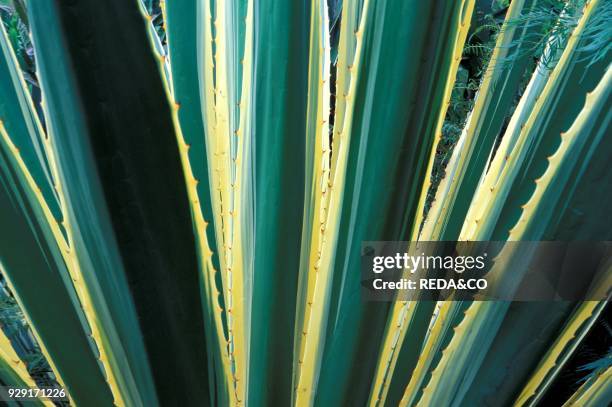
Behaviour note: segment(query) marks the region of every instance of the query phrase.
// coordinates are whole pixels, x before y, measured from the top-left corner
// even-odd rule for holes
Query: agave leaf
[[[169,62],[169,89],[176,131],[191,207],[193,225],[199,245],[203,309],[205,319],[209,359],[209,375],[217,384],[217,396],[211,391],[211,405],[216,398],[220,404],[227,403],[230,383],[229,360],[226,342],[224,322],[222,318],[222,299],[218,296],[222,288],[217,278],[219,267],[219,262],[212,220],[212,207],[204,132],[204,124],[202,120],[198,72],[197,66],[192,63],[193,50],[198,46],[197,18],[200,14],[196,2],[185,2],[171,2],[166,6],[162,5],[168,43],[168,60],[159,55],[163,64],[162,71],[166,72],[166,61]],[[151,23],[149,31],[156,52],[164,52],[157,47],[156,35]],[[151,19],[145,12],[145,18]]]
[[[330,290],[331,270],[323,265],[323,247],[326,236],[326,228],[329,200],[331,146],[329,142],[330,84],[331,55],[328,8],[325,1],[312,1],[310,47],[308,107],[306,129],[306,175],[307,192],[304,211],[304,228],[300,269],[299,295],[297,309],[298,314],[295,337],[296,343],[294,367],[294,403],[300,406],[312,404],[322,353],[320,346],[326,319],[326,308]]]
[[[330,165],[331,169],[330,178],[339,182],[343,182],[346,170],[346,158],[348,154],[347,141],[350,136],[352,123],[351,116],[354,109],[355,98],[349,95],[354,95],[360,72],[359,66],[364,42],[360,41],[358,36],[350,34],[356,32],[365,25],[365,20],[360,18],[362,3],[357,1],[349,1],[341,6],[341,22],[338,49],[337,76],[333,134],[332,141],[332,149],[333,153]],[[338,164],[340,164],[340,174],[338,174]]]
[[[453,328],[455,332],[449,344],[443,351],[439,362],[431,374],[431,379],[423,390],[422,395],[418,402],[417,406],[439,405],[435,403],[448,403],[459,402],[462,398],[466,389],[479,366],[484,355],[480,354],[482,348],[487,349],[495,335],[483,335],[483,333],[494,332],[498,330],[501,319],[495,317],[504,314],[508,306],[507,302],[475,302],[465,311],[465,316],[459,325]],[[456,343],[476,343],[479,345],[458,349]],[[461,369],[449,369],[447,363],[451,360],[456,363]]]
[[[603,158],[598,160],[589,159],[590,149],[574,150],[574,160],[585,165],[576,181],[568,184],[564,189],[560,205],[553,211],[553,215],[545,233],[545,239],[568,240],[573,238],[581,240],[609,240],[610,219],[601,202],[605,202],[612,193],[611,186],[599,182],[604,177],[609,176],[610,170],[606,159],[611,153],[608,143],[602,142],[596,155]],[[579,305],[550,349],[535,370],[519,396],[516,403],[533,405],[540,399],[547,388],[577,347],[582,339],[601,311],[605,303],[589,301]],[[591,126],[608,125],[611,116],[604,106],[609,103],[609,95],[606,100],[603,92],[609,92],[610,83],[602,89],[605,80],[610,81],[609,69],[599,87],[599,100],[590,95],[587,99],[587,106],[590,110],[590,116],[585,116],[584,110],[579,117],[581,121],[577,122],[577,126],[566,133],[593,131]],[[602,282],[600,287],[604,289],[610,283]],[[597,218],[596,222],[590,221],[591,217]]]
[[[582,240],[609,240],[610,220],[600,202],[605,202],[612,194],[612,188],[599,182],[602,178],[610,175],[608,160],[612,152],[604,139],[593,139],[591,148],[573,148],[574,159],[583,165],[575,179],[564,188],[560,204],[550,213],[554,214],[545,231],[546,238],[567,240],[569,236]],[[544,392],[576,348],[605,305],[605,302],[588,301],[579,305],[553,345],[542,360],[519,396],[518,403],[533,405],[541,398]],[[603,79],[593,93],[588,96],[583,110],[572,127],[564,135],[562,140],[571,139],[575,134],[599,132],[603,136],[612,117],[606,107],[610,102],[610,95],[612,75],[609,68]],[[610,285],[609,281],[603,281],[597,284],[604,290]],[[596,217],[599,221],[593,222],[584,219],[586,215]],[[601,204],[586,203],[585,196]],[[551,163],[555,162],[557,153],[549,158]]]
[[[138,404],[142,403],[141,396],[135,386],[135,375],[127,365],[126,342],[136,349],[142,349],[142,342],[138,336],[132,335],[121,337],[119,326],[123,323],[124,333],[133,331],[138,326],[124,276],[120,274],[123,268],[116,246],[100,186],[88,175],[96,173],[88,150],[80,134],[85,134],[85,121],[76,97],[73,73],[67,65],[69,60],[57,22],[59,18],[58,12],[50,2],[39,2],[30,6],[29,10],[42,88],[45,100],[45,115],[48,120],[48,130],[58,171],[58,184],[62,190],[64,220],[69,248],[64,251],[69,254],[66,263],[100,355],[101,364],[117,403],[125,403],[126,399]],[[112,318],[109,308],[114,307],[120,308],[123,321],[118,322]],[[109,286],[125,287],[105,296],[102,288],[105,283]],[[137,358],[143,364],[140,371],[147,372],[146,360],[142,356]],[[98,280],[94,271],[109,270],[102,273],[104,282]],[[92,203],[76,197],[94,198]],[[53,30],[42,30],[43,26],[54,26]],[[56,63],[59,55],[64,55],[61,63]],[[142,379],[148,382],[146,372]]]
[[[612,90],[612,69],[608,68],[600,82],[592,93],[587,94],[583,109],[578,115],[570,128],[565,132],[561,134],[561,140],[555,152],[546,158],[548,166],[545,172],[535,180],[535,189],[532,196],[522,207],[522,212],[516,224],[510,231],[509,240],[518,240],[517,236],[533,234],[540,237],[551,230],[558,230],[558,225],[551,221],[559,210],[565,211],[571,203],[575,193],[583,189],[581,184],[585,184],[592,189],[594,185],[592,178],[596,179],[603,173],[611,173],[604,164],[609,157],[610,149],[604,139],[609,124],[612,119],[612,115],[607,108],[610,103],[610,94]],[[546,189],[540,188],[540,184],[545,184],[556,182],[557,189],[553,192],[549,192],[553,197],[562,196],[564,200],[559,204],[553,200],[547,201]],[[535,218],[531,217],[535,207],[539,208],[545,205],[551,210],[546,216]],[[599,227],[590,231],[586,238],[601,238],[598,232]],[[610,220],[600,219],[600,222],[605,222],[610,226]],[[589,173],[586,169],[599,169]],[[606,235],[609,229],[604,228]],[[603,190],[609,191],[610,187]]]
[[[232,271],[232,291],[239,299],[232,302],[242,309],[243,315],[239,315],[235,323],[241,329],[236,331],[236,335],[241,337],[236,346],[242,346],[245,360],[242,389],[245,395],[241,400],[248,402],[248,388],[251,375],[250,368],[250,339],[252,335],[251,327],[254,269],[253,259],[255,242],[254,237],[255,219],[254,215],[255,191],[252,182],[252,164],[256,159],[252,153],[255,139],[253,125],[255,121],[253,105],[255,92],[254,81],[255,59],[255,46],[254,1],[239,3],[232,15],[233,23],[232,33],[238,33],[239,42],[232,59],[234,68],[232,72],[235,78],[233,105],[234,152],[234,171],[232,181],[234,195],[231,208],[232,232],[231,244],[233,257],[231,261]]]
[[[159,402],[209,399],[206,366],[204,323],[201,307],[197,259],[189,201],[172,114],[154,56],[149,48],[144,25],[136,3],[103,3],[86,1],[74,6],[80,19],[72,19],[72,8],[62,4],[36,3],[31,9],[35,42],[41,68],[50,121],[61,166],[61,179],[66,189],[73,229],[75,248],[91,301],[104,335],[114,335],[107,344],[108,355],[123,366],[113,370],[122,379],[120,396],[130,398],[129,404],[155,405]],[[83,38],[84,29],[92,39],[85,48],[78,45],[78,38]],[[173,379],[178,365],[183,373],[181,382]],[[47,31],[49,20],[53,21],[54,33]],[[91,66],[105,66],[101,75]],[[91,26],[87,21],[94,19],[102,23]],[[120,42],[124,45],[119,50],[113,46]],[[111,34],[117,36],[115,42],[108,39]],[[62,55],[60,64],[52,62]],[[93,202],[83,199],[94,195]],[[100,106],[100,100],[112,101]],[[173,270],[171,279],[166,270]]]
[[[220,154],[222,172],[227,177],[220,181],[222,191],[223,249],[226,253],[222,271],[227,275],[226,298],[230,362],[234,364],[233,378],[238,403],[248,403],[247,389],[250,376],[250,347],[252,287],[253,275],[252,261],[253,237],[253,196],[250,182],[252,155],[251,145],[253,138],[251,129],[253,50],[253,2],[226,3],[221,1],[215,4],[215,68],[216,93],[215,106],[216,118],[214,135],[217,139],[224,138],[228,141],[227,157]],[[224,190],[226,190],[228,199],[224,200]]]
[[[0,124],[0,219],[5,231],[10,234],[11,239],[4,239],[0,248],[0,269],[14,292],[17,300],[58,380],[66,388],[72,401],[86,404],[95,402],[112,403],[113,399],[97,357],[95,344],[89,339],[90,331],[86,323],[75,292],[56,238],[64,238],[58,230],[54,232],[46,220],[50,210],[42,205],[33,191],[34,182],[20,157],[7,154],[8,133]],[[58,328],[66,334],[61,336],[56,335]],[[50,315],[62,316],[50,319]]]
[[[441,350],[448,345],[452,332],[450,332],[461,320],[467,304],[456,304],[452,301],[441,301],[436,304],[436,311],[432,315],[427,334],[423,341],[418,360],[414,369],[409,376],[409,381],[403,393],[403,396],[399,404],[402,406],[412,406],[420,399],[423,385],[429,377],[431,366],[435,366],[439,359]]]
[[[138,379],[145,389],[152,390],[152,383],[148,371],[148,365],[142,351],[143,346],[139,334],[138,325],[118,251],[98,178],[90,175],[96,173],[89,148],[81,135],[87,134],[85,121],[75,89],[74,75],[68,64],[68,52],[64,45],[63,34],[59,28],[59,12],[50,1],[33,3],[29,9],[42,89],[45,100],[45,115],[48,120],[48,131],[58,167],[58,183],[62,189],[64,217],[70,256],[66,262],[98,350],[102,366],[115,400],[119,404],[132,402],[138,405],[143,403],[142,396],[147,397],[155,404],[155,394],[147,395],[136,388],[136,374],[129,365],[135,366],[141,375]],[[111,307],[120,305],[123,310],[112,315]],[[59,55],[63,55],[62,64],[55,63]],[[134,350],[128,354],[125,344]],[[88,197],[94,201],[84,201],[81,197]]]
[[[204,130],[205,126],[202,120],[202,105],[200,99],[200,85],[197,62],[193,57],[193,49],[197,49],[198,39],[198,18],[203,14],[198,12],[198,5],[192,1],[172,2],[161,8],[165,14],[172,87],[172,102],[178,110],[177,114],[182,137],[179,143],[188,146],[187,154],[182,154],[185,174],[193,174],[193,179],[197,180],[196,190],[192,192],[192,215],[201,250],[200,266],[202,270],[203,298],[204,313],[207,317],[207,343],[212,344],[208,348],[210,360],[216,362],[216,369],[210,371],[209,378],[219,383],[219,403],[225,404],[223,397],[228,397],[230,384],[229,359],[227,349],[224,322],[222,318],[222,299],[218,294],[223,290],[217,278],[220,267],[213,225],[209,224],[213,218],[208,160],[206,153]],[[215,377],[215,371],[219,371],[220,377]],[[208,252],[212,256],[207,259]]]
[[[227,261],[225,259],[227,248],[223,243],[225,239],[223,223],[222,197],[227,201],[227,189],[229,184],[226,173],[229,166],[228,140],[227,127],[219,138],[215,137],[216,133],[217,119],[216,100],[218,92],[215,81],[215,73],[217,66],[215,59],[216,45],[217,40],[214,36],[213,27],[213,9],[214,1],[198,2],[197,36],[199,89],[203,121],[205,128],[205,145],[209,170],[209,187],[212,203],[215,232],[220,267],[226,268]],[[224,302],[227,303],[227,274],[225,270],[220,270],[220,276],[222,281]],[[227,107],[226,103],[221,106]]]
[[[4,24],[0,24],[0,76],[2,80],[0,84],[0,119],[7,131],[13,138],[13,142],[19,149],[21,157],[25,162],[31,173],[53,215],[57,219],[61,219],[61,213],[56,192],[53,187],[54,183],[51,169],[47,158],[46,151],[49,147],[48,141],[40,123],[37,113],[29,94],[24,78],[5,30]]]
[[[253,263],[253,286],[249,391],[249,403],[256,405],[290,405],[292,392],[292,371],[297,288],[305,188],[305,156],[306,140],[304,136],[307,105],[309,49],[307,45],[311,18],[311,5],[309,1],[300,0],[281,2],[270,0],[253,1],[253,21],[255,33],[253,40],[251,99],[252,156],[250,160],[251,178],[244,178],[243,186],[250,185],[254,196]]]
[[[359,258],[360,242],[367,239],[390,240],[407,239],[412,230],[414,218],[420,204],[419,199],[437,129],[441,128],[440,113],[450,92],[458,63],[452,56],[463,45],[455,41],[465,17],[471,16],[473,3],[438,4],[418,2],[366,2],[360,12],[361,19],[357,35],[363,39],[363,48],[358,61],[338,65],[338,78],[344,70],[357,70],[357,80],[349,85],[355,90],[353,103],[345,108],[343,126],[350,122],[350,134],[344,134],[348,152],[345,175],[340,178],[341,166],[337,162],[330,207],[329,225],[338,225],[337,242],[329,241],[331,248],[329,258],[334,271],[324,352],[317,404],[365,403],[368,397],[368,390],[377,362],[376,353],[371,351],[373,344],[377,344],[383,333],[387,306],[383,304],[362,303],[360,297]],[[436,46],[425,47],[425,38]],[[340,44],[352,44],[343,40],[341,32]],[[408,60],[397,55],[412,55]],[[334,190],[340,191],[334,200]]]
[[[400,317],[401,319],[396,326],[401,329],[397,330],[398,338],[396,345],[394,346],[400,349],[396,351],[397,355],[394,369],[389,369],[388,374],[390,377],[385,378],[385,387],[382,391],[386,393],[386,401],[385,405],[400,405],[402,400],[408,379],[412,377],[413,372],[421,358],[420,353],[413,350],[418,349],[423,350],[423,343],[432,333],[432,327],[431,322],[435,319],[435,315],[439,312],[436,308],[437,304],[433,301],[414,301],[408,303],[408,312],[410,306],[414,306],[415,310],[409,319]],[[404,340],[399,341],[405,330]]]
[[[217,245],[220,249],[220,267],[226,313],[230,377],[236,402],[246,402],[249,373],[251,300],[252,296],[253,266],[252,260],[253,242],[253,193],[250,181],[252,140],[251,123],[253,52],[253,3],[210,1],[200,5],[198,24],[202,44],[199,71],[203,119],[206,125],[206,148],[208,159]]]

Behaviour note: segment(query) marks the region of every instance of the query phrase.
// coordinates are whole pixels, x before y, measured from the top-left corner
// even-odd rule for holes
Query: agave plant
[[[612,196],[610,121],[612,2],[605,0],[516,0],[494,3],[502,19],[486,46],[472,44],[484,1],[350,0],[187,0],[183,1],[3,0],[15,26],[30,33],[15,39],[0,23],[0,269],[32,332],[31,348],[40,350],[53,372],[49,379],[67,390],[71,404],[87,406],[228,405],[277,406],[417,406],[536,405],[549,395],[562,371],[603,311],[607,301],[528,303],[501,301],[419,301],[369,302],[361,299],[361,241],[611,241],[612,221],[607,202]],[[15,387],[37,386],[13,337],[0,334],[0,382]],[[602,363],[563,404],[597,406],[612,402],[611,365]],[[460,90],[462,54],[487,47],[465,118],[456,119],[448,108]],[[442,177],[437,147],[450,124],[461,130]],[[494,279],[516,281],[511,254],[496,263]]]

